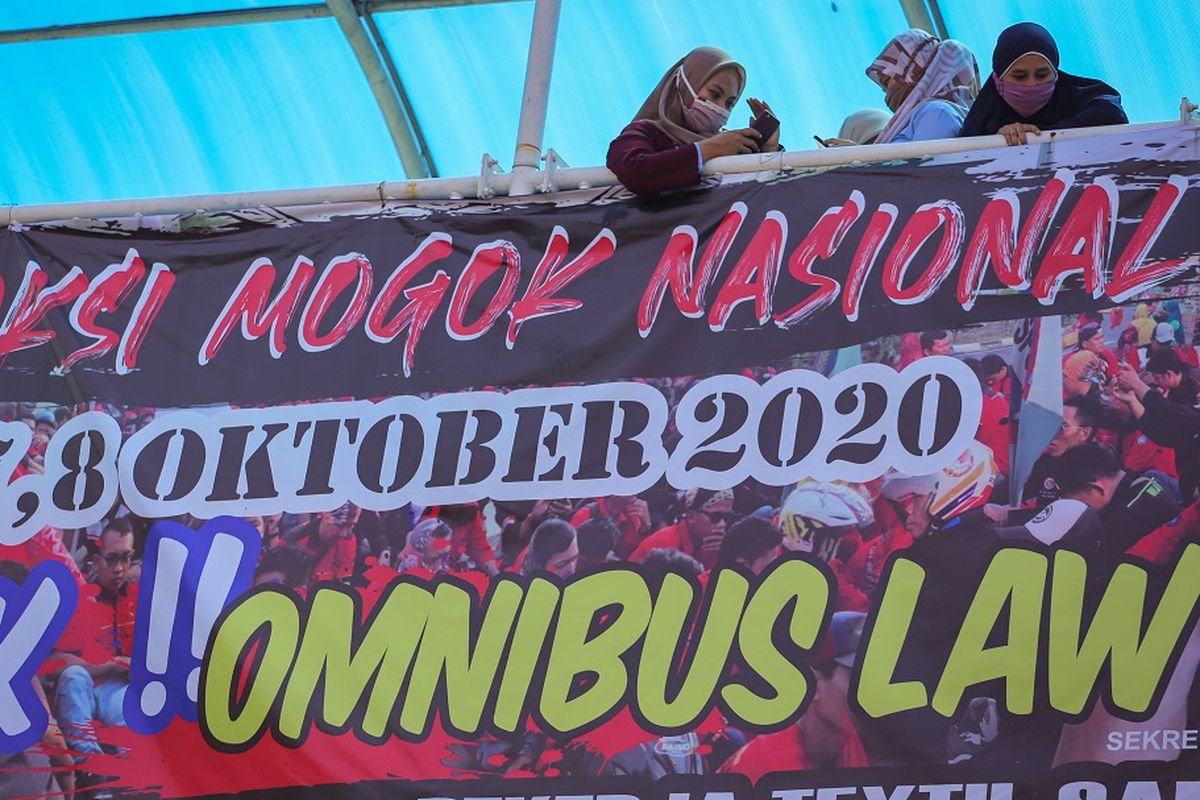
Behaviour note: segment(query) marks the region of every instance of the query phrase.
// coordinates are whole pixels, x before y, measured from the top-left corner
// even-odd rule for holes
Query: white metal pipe
[[[477,194],[479,176],[398,181],[306,189],[42,205],[12,206],[0,208],[0,224],[31,223],[78,218],[110,218],[188,213],[200,210],[210,212],[266,206],[275,207],[309,206],[328,203],[383,202],[394,200],[442,200],[472,198]],[[873,145],[714,158],[705,164],[705,174],[759,173],[789,169],[815,169],[917,158],[932,155],[989,149],[1004,146],[1003,137],[996,135],[895,144]],[[1046,143],[1101,135],[1119,135],[1141,130],[1174,127],[1183,124],[1177,121],[1053,131],[1030,137],[1032,143]],[[617,184],[615,176],[604,167],[559,168],[554,175],[560,191]],[[511,190],[512,173],[492,175],[491,184],[499,195]],[[1200,132],[1200,121],[1186,123]]]
[[[562,0],[536,0],[526,72],[522,104],[513,163],[513,177],[509,193],[513,195],[526,195],[534,192],[537,185],[555,49]]]
[[[811,151],[781,151],[777,153],[716,157],[705,163],[704,174],[724,174],[790,169],[813,168],[910,159],[1002,147],[1006,146],[1004,136],[994,135],[899,143],[876,144],[828,148]],[[1118,126],[1106,126],[1050,131],[1028,137],[1030,144],[1041,144],[1085,138],[1098,135],[1132,132],[1180,125],[1179,121],[1170,121]]]

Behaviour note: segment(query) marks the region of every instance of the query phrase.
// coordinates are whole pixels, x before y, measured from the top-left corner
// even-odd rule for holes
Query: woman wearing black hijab
[[[1074,76],[1059,70],[1059,52],[1053,37],[1043,26],[1025,21],[1007,28],[999,37],[993,55],[993,74],[981,89],[964,122],[959,136],[1002,134],[1009,145],[1025,144],[1027,133],[1039,133],[1044,129],[1062,129],[1128,123],[1117,91],[1102,81]]]

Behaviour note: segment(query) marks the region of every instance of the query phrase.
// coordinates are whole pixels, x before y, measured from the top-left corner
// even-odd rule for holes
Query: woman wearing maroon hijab
[[[751,128],[722,131],[745,86],[746,70],[724,51],[713,47],[700,47],[692,51],[669,69],[639,110],[634,119],[609,146],[607,166],[629,190],[639,194],[653,194],[665,190],[698,185],[704,161],[719,156],[758,152],[777,149],[778,130],[763,144],[759,133]],[[769,109],[765,103],[752,98],[747,101],[755,115]]]
[[[1028,132],[1036,134],[1044,130],[1123,124],[1128,122],[1116,90],[1102,81],[1075,76],[1059,70],[1059,50],[1050,32],[1037,23],[1025,22],[1007,28],[999,36],[993,56],[993,74],[981,89],[962,126],[960,137],[1001,133],[1009,145],[1026,144]]]

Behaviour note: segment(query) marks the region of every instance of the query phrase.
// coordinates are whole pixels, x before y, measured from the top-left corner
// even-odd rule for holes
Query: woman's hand
[[[1012,146],[1027,144],[1027,134],[1040,134],[1041,130],[1037,126],[1024,123],[1011,123],[1000,128],[998,133],[1005,138],[1007,145]]]
[[[1145,415],[1145,407],[1133,389],[1121,387],[1119,381],[1114,381],[1110,393],[1113,399],[1121,404],[1127,413],[1126,416],[1132,416],[1135,420],[1139,420]]]
[[[754,153],[759,152],[759,144],[760,134],[752,128],[724,131],[711,137],[704,139],[699,142],[703,159],[706,162],[713,158],[722,156]]]
[[[849,139],[834,137],[822,140],[827,147],[859,146],[858,142]]]
[[[1112,386],[1109,391],[1112,398],[1130,409],[1137,400],[1136,396],[1132,389],[1127,389],[1120,387],[1119,383]]]
[[[765,111],[775,115],[768,104],[756,98],[748,98],[747,102],[751,109],[753,116],[752,121]],[[775,132],[763,143],[760,148],[762,152],[773,152],[779,150],[780,131],[781,126],[776,128]]]
[[[747,99],[747,103],[750,107],[753,115],[755,117],[759,116],[763,111],[771,111],[771,110],[768,104],[756,98],[751,97]]]

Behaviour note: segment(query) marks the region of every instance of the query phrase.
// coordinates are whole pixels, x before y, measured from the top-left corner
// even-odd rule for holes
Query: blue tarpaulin
[[[366,79],[335,20],[326,18],[0,45],[0,65],[10,77],[0,132],[6,167],[0,172],[0,202],[22,204],[295,188],[401,179],[405,174]],[[908,26],[898,0],[747,0],[734,4],[712,0],[564,0],[544,140],[573,165],[602,164],[609,140],[627,122],[666,67],[695,45],[714,44],[729,50],[749,68],[748,94],[769,101],[783,122],[783,143],[794,149],[812,149],[812,135],[832,136],[847,113],[883,103],[882,93],[862,72],[890,36]],[[526,0],[383,12],[374,15],[408,94],[440,175],[469,175],[477,172],[484,151],[511,166],[534,3]],[[1188,34],[1195,3],[1185,0],[1139,4],[1134,15],[1123,0],[981,3],[939,0],[948,32],[974,49],[985,77],[996,33],[1022,18],[1043,22],[1058,36],[1064,70],[1105,79],[1121,90],[1132,122],[1171,119],[1183,93],[1199,94],[1200,56]],[[130,0],[48,0],[34,4],[6,4],[0,28],[10,30],[135,17],[279,5],[261,0],[180,0],[150,4]],[[733,122],[749,114],[743,105]]]

